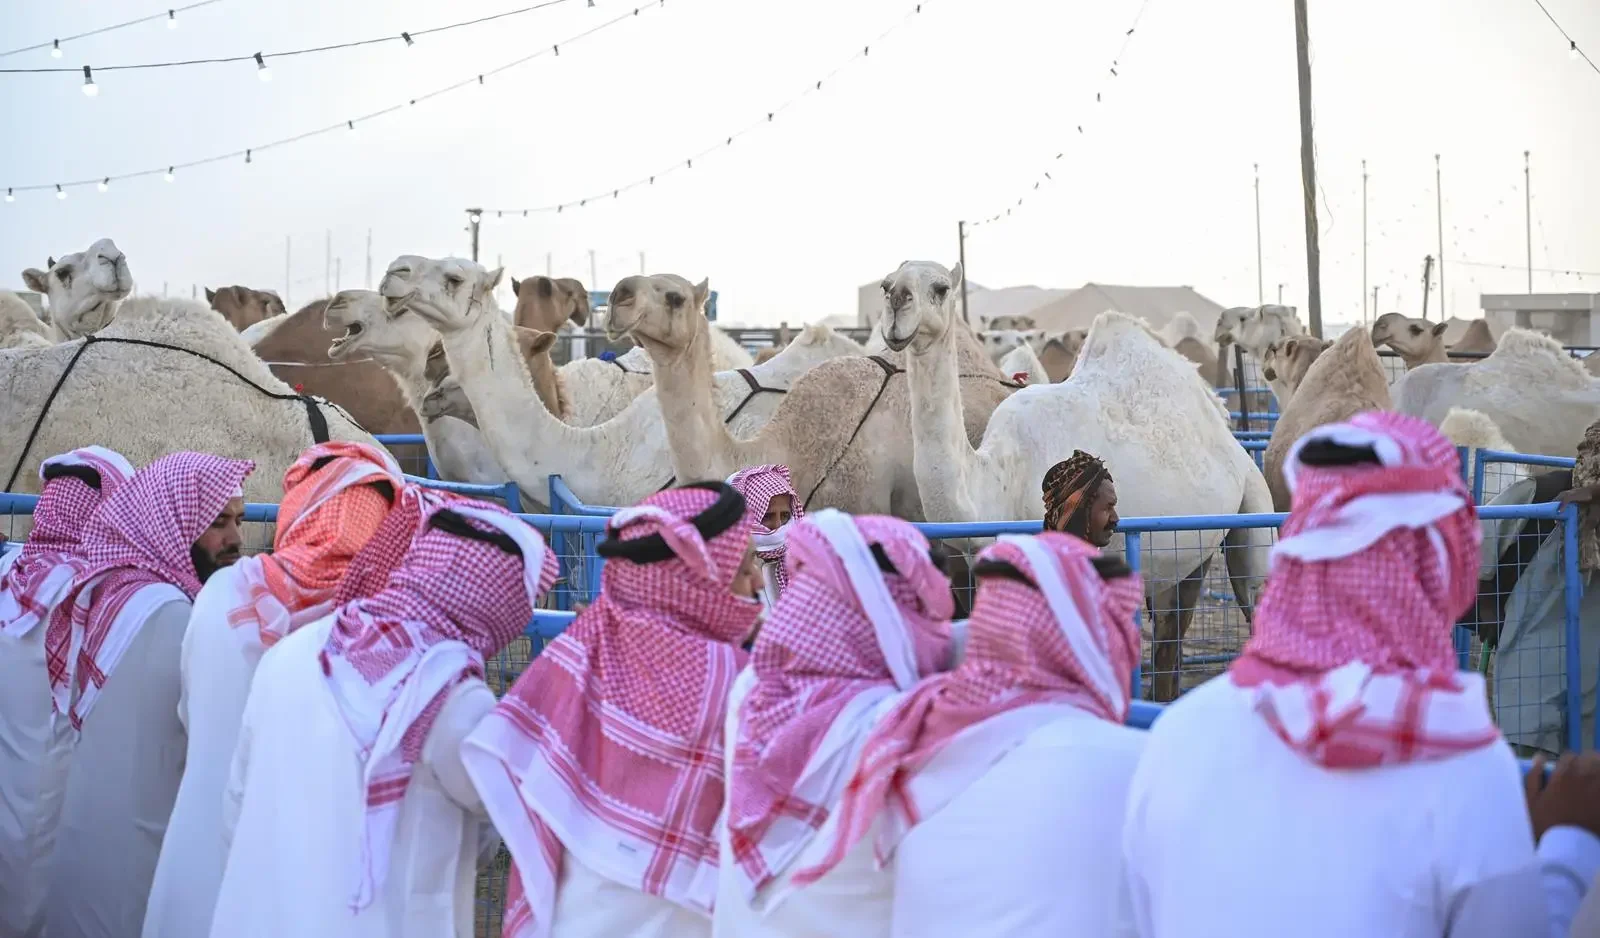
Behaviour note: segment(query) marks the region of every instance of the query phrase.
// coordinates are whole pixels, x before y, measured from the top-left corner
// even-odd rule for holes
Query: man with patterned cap
[[[824,934],[837,938],[881,938],[889,932],[894,892],[894,869],[878,868],[865,841],[816,882],[797,891],[788,874],[819,860],[839,821],[835,810],[866,739],[881,718],[922,678],[948,668],[952,652],[950,583],[931,559],[929,542],[908,523],[888,517],[851,517],[830,508],[796,525],[788,537],[793,579],[754,643],[751,666],[740,673],[731,695],[726,733],[728,788],[722,834],[714,935],[732,938],[792,938]]]
[[[1450,630],[1475,598],[1481,533],[1455,448],[1431,424],[1394,413],[1364,412],[1343,423],[1318,426],[1295,443],[1284,465],[1293,508],[1282,528],[1250,641],[1227,673],[1178,699],[1155,724],[1130,790],[1124,835],[1129,893],[1141,938],[1382,935],[1388,938],[1500,938],[1549,934],[1532,832],[1517,762],[1490,718],[1483,678],[1457,669]]]
[[[1103,461],[1084,451],[1078,450],[1068,459],[1053,465],[1041,483],[1045,510],[1044,530],[1067,533],[1103,549],[1110,544],[1119,520],[1116,510],[1117,498],[1113,479]]]
[[[362,443],[330,442],[309,448],[285,473],[272,552],[250,556],[212,576],[198,595],[182,647],[180,716],[188,733],[186,765],[159,860],[143,927],[146,938],[204,938],[209,932],[226,859],[221,834],[223,796],[253,675],[263,653],[293,630],[331,614],[336,595],[353,559],[382,524],[405,483],[401,470],[386,450]]]
[[[555,581],[559,566],[536,531],[501,508],[467,499],[404,498],[355,563],[371,555],[379,565],[404,550],[381,592],[353,601],[279,640],[257,668],[225,797],[223,829],[229,852],[210,934],[219,938],[376,938],[402,935],[471,937],[483,807],[462,765],[461,740],[495,705],[485,678],[485,662],[522,634],[539,599]],[[409,540],[395,544],[408,527],[416,530]]]
[[[0,715],[0,846],[0,935],[33,938],[42,933],[48,855],[53,841],[71,732],[62,720],[60,733],[53,718],[45,653],[45,623],[85,566],[77,548],[85,525],[102,500],[133,475],[133,468],[122,455],[95,445],[44,460],[40,470],[42,489],[33,513],[33,528],[20,550],[0,557]]]
[[[732,582],[750,547],[752,518],[745,498],[726,484],[711,481],[664,491],[612,516],[599,551],[606,557],[600,594],[536,660],[463,746],[467,768],[513,858],[504,927],[505,938],[610,938],[702,938],[709,935],[717,880],[717,822],[724,796],[723,730],[729,691],[744,661],[737,644],[749,633],[762,607],[754,598],[733,595]]]
[[[728,479],[728,483],[743,495],[749,504],[751,515],[757,519],[752,528],[756,554],[761,564],[761,598],[770,610],[787,584],[787,572],[785,568],[786,537],[791,521],[805,518],[804,506],[793,487],[788,466],[769,464],[742,469]]]
[[[195,598],[211,564],[224,564],[237,545],[243,483],[253,463],[183,451],[154,460],[106,498],[85,526],[79,549],[85,565],[47,623],[46,652],[54,708],[76,732],[50,871],[46,915],[50,938],[126,938],[140,931],[161,842],[182,774],[186,742],[178,711],[181,685],[178,670],[181,644]]]
[[[1117,896],[1122,803],[1138,757],[1142,734],[1123,726],[1130,707],[1130,682],[1141,651],[1133,615],[1143,595],[1140,580],[1119,560],[1101,557],[1097,549],[1071,536],[1048,533],[1035,537],[1006,537],[980,553],[974,573],[979,579],[963,662],[954,671],[927,679],[896,705],[871,735],[839,809],[837,833],[820,863],[797,873],[796,882],[814,881],[862,843],[895,866],[893,916],[890,937],[965,936],[1110,935],[1119,920]]]

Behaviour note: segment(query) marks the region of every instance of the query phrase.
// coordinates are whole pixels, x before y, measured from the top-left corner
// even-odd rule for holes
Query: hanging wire
[[[1515,271],[1524,271],[1528,269],[1527,264],[1508,264],[1458,259],[1452,259],[1451,264],[1482,268]],[[1535,267],[1531,269],[1537,273],[1560,274],[1581,277],[1600,277],[1600,272],[1553,268]]]
[[[1095,94],[1095,102],[1100,104],[1105,89],[1119,74],[1119,69],[1151,0],[1143,0],[1130,26],[1124,34],[1123,40],[1103,80],[1102,86]],[[1047,169],[1041,173],[1027,190],[1010,205],[992,215],[967,224],[968,230],[996,223],[1012,215],[1013,210],[1021,207],[1031,193],[1040,189],[1043,184],[1055,181],[1052,173]],[[1067,147],[1056,153],[1048,165],[1052,166],[1066,157]],[[1082,122],[1076,125],[1076,134],[1080,137],[1085,133]]]
[[[534,207],[500,208],[486,208],[481,211],[502,213],[507,219],[535,214],[561,213],[570,209],[585,208],[591,203],[619,198],[622,193],[654,184],[657,180],[676,172],[692,169],[695,161],[732,145],[741,138],[772,122],[776,116],[790,109],[812,94],[818,93],[836,75],[857,61],[867,59],[872,47],[903,28],[922,11],[926,3],[917,3],[911,11],[821,78],[810,83],[798,94],[733,133],[724,135],[715,143],[653,174],[604,189],[584,198]]]
[[[120,23],[91,30],[5,51],[0,51],[0,58],[40,49],[59,48],[59,44],[93,36],[156,20],[175,21],[176,14],[217,3],[223,0],[199,0],[187,5],[163,10],[157,13]],[[66,69],[71,72],[76,69]]]
[[[583,40],[620,23],[638,16],[641,11],[664,6],[665,0],[652,0],[552,45],[457,82],[378,110],[270,142],[202,158],[121,174],[98,174],[88,178],[66,182],[11,186],[7,190],[18,192],[51,190],[59,186],[65,188],[99,184],[102,179],[109,181],[132,179],[161,174],[170,177],[174,171],[243,158],[248,153],[259,153],[338,131],[349,133],[358,125],[464,88],[481,85],[485,77],[492,77],[544,56],[553,54],[555,47]]]
[[[1600,68],[1587,52],[1580,48],[1574,38],[1563,28],[1546,7],[1542,0],[1533,0],[1540,10],[1568,43],[1569,55],[1583,60],[1590,69],[1600,75]]]
[[[249,62],[262,58],[268,59],[283,58],[384,44],[402,42],[410,46],[415,38],[483,24],[560,5],[575,0],[545,0],[536,4],[476,18],[423,29],[412,30],[347,42],[273,52],[255,52],[229,56],[121,65],[94,65],[94,69],[98,72],[174,68],[202,65]],[[21,74],[71,72],[80,72],[81,66],[64,67],[14,68],[0,69],[0,74]]]

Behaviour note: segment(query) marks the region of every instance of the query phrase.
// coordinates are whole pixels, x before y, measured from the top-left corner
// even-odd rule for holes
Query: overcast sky
[[[957,220],[987,217],[1028,196],[1009,220],[973,231],[967,249],[970,277],[986,285],[1189,284],[1225,305],[1253,304],[1258,294],[1251,164],[1260,163],[1266,297],[1304,306],[1304,262],[1292,0],[1151,0],[1113,79],[1107,72],[1143,0],[927,0],[923,12],[772,123],[653,185],[579,210],[483,225],[482,259],[520,277],[546,270],[588,280],[592,248],[602,289],[640,267],[711,279],[726,320],[799,322],[855,310],[855,289],[910,257],[955,262]],[[20,286],[20,270],[110,235],[127,254],[141,290],[188,292],[193,284],[285,288],[285,237],[291,238],[290,301],[296,305],[323,293],[325,231],[347,287],[366,285],[367,232],[371,230],[374,277],[398,253],[467,255],[464,207],[520,209],[595,194],[678,163],[785,103],[905,16],[914,0],[668,0],[615,27],[466,89],[341,132],[235,161],[69,193],[22,193],[0,208],[0,284]],[[1524,290],[1523,150],[1532,150],[1534,266],[1600,272],[1600,186],[1589,184],[1600,143],[1600,75],[1569,58],[1560,35],[1531,0],[1311,0],[1325,318],[1351,322],[1362,315],[1362,158],[1369,162],[1369,277],[1383,310],[1418,311],[1423,255],[1436,251],[1433,154],[1443,158],[1445,277],[1450,311],[1474,316],[1479,293]],[[633,8],[621,0],[574,3],[401,44],[280,59],[264,84],[251,63],[98,74],[99,96],[81,95],[82,74],[0,75],[0,112],[10,116],[10,143],[0,151],[0,188],[120,174],[256,145],[378,109],[503,64]],[[104,65],[280,50],[408,31],[508,9],[528,0],[339,0],[225,0],[183,15],[176,31],[154,22],[64,44],[60,61],[39,50],[0,59],[0,67]],[[0,0],[0,50],[156,12],[160,0]],[[1544,0],[1568,31],[1600,57],[1600,6],[1584,0]],[[1600,291],[1600,278],[1535,273],[1536,290]]]

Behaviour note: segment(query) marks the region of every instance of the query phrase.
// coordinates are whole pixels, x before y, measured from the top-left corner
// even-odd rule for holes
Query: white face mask
[[[757,551],[766,552],[785,548],[788,523],[767,534],[756,533],[752,535],[753,542]]]

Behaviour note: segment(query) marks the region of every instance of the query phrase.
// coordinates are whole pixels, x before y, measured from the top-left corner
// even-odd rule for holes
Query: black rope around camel
[[[84,337],[83,343],[75,352],[49,393],[3,490],[9,494],[16,481],[56,397],[81,358],[91,345],[104,343],[134,345],[181,352],[211,363],[223,369],[267,397],[275,400],[296,401],[304,405],[315,444],[326,443],[330,440],[327,420],[320,408],[321,404],[332,406],[351,423],[359,427],[350,415],[336,404],[302,393],[282,394],[263,387],[230,365],[195,350],[147,340],[120,338],[107,338],[90,335]]]

